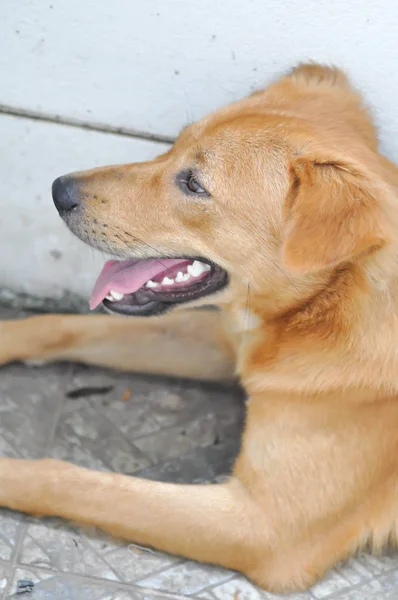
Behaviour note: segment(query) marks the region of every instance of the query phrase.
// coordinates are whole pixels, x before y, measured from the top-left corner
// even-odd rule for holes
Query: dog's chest
[[[231,328],[235,334],[250,332],[254,331],[259,328],[261,322],[258,316],[253,312],[246,308],[238,307],[232,311],[231,318]]]

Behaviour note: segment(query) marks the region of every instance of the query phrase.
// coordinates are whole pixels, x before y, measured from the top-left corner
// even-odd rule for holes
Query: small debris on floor
[[[111,392],[114,388],[114,386],[107,386],[103,387],[84,387],[73,390],[66,393],[66,397],[70,399],[76,399],[96,395],[105,395]]]
[[[32,593],[34,589],[35,584],[32,580],[26,579],[22,579],[17,581],[17,585],[16,594],[19,595],[30,593]]]
[[[122,401],[125,402],[129,400],[132,394],[131,390],[128,388],[126,388],[124,393],[122,397]]]
[[[146,552],[151,554],[156,555],[156,552],[151,548],[143,546],[136,544],[128,544],[128,549],[132,552],[137,554],[141,554],[142,552]]]

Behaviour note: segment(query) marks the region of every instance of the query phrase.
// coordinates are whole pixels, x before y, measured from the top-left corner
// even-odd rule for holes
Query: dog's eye
[[[187,181],[187,186],[190,191],[194,193],[206,193],[203,187],[201,187],[201,186],[197,180],[194,175],[191,175]]]
[[[204,196],[208,197],[210,195],[207,191],[199,182],[196,175],[190,171],[184,171],[177,176],[177,181],[180,188],[184,193],[192,194],[200,196]]]

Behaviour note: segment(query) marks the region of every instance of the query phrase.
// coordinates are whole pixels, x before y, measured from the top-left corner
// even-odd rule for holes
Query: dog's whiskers
[[[136,242],[143,246],[148,248],[152,252],[158,254],[162,254],[157,248],[152,246],[138,237],[132,234],[131,238]],[[117,238],[122,242],[129,251],[131,251],[130,245],[119,235],[119,231],[114,227],[108,223],[108,227],[117,234]],[[151,257],[155,260],[162,266],[166,268],[168,267],[159,259],[155,257]]]
[[[243,337],[247,336],[247,332],[249,328],[251,315],[250,312],[251,308],[250,307],[250,282],[248,282],[247,287],[247,294],[245,308],[245,312],[243,322]]]
[[[286,278],[289,283],[290,284],[294,287],[295,291],[299,294],[300,292],[299,288],[297,286],[294,282],[292,278],[275,262],[273,262],[273,266],[276,267],[279,272]]]

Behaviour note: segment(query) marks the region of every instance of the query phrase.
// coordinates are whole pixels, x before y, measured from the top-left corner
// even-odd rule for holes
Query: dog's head
[[[390,190],[382,174],[386,169],[384,159],[377,154],[375,132],[360,98],[340,71],[316,65],[302,65],[268,88],[221,110],[184,129],[169,152],[150,162],[107,167],[62,177],[53,183],[53,197],[60,214],[73,233],[92,246],[115,255],[118,260],[108,262],[98,279],[91,300],[92,307],[102,302],[111,311],[124,314],[153,315],[182,304],[224,304],[239,298],[244,304],[249,284],[253,293],[261,293],[267,303],[276,303],[342,264],[370,254],[385,245],[389,238],[387,218]]]

